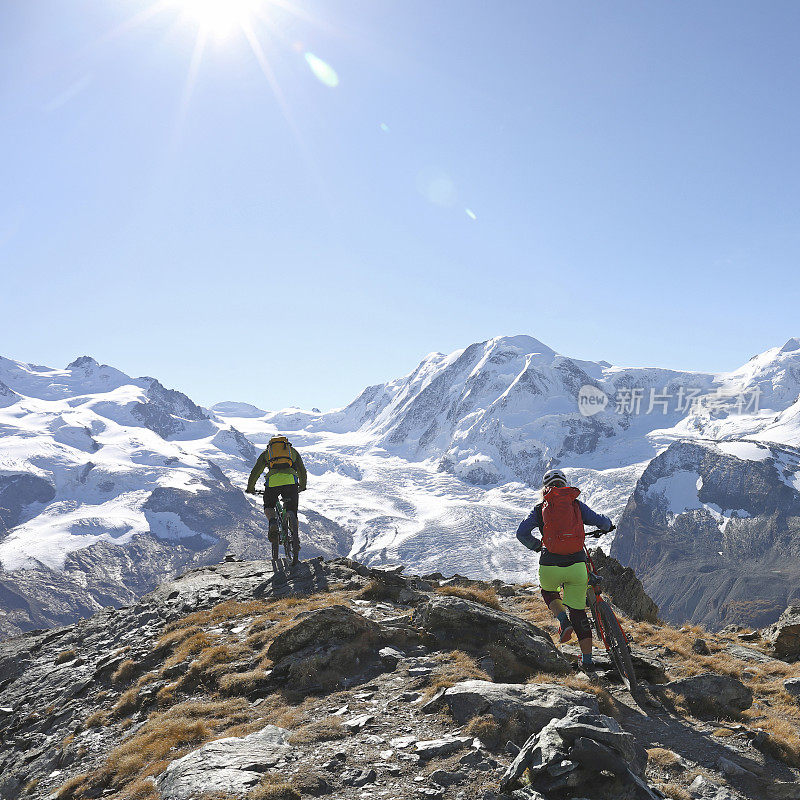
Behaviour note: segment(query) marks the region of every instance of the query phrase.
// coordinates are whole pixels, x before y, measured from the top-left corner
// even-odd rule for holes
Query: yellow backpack
[[[267,446],[266,452],[269,470],[279,470],[294,469],[294,463],[291,453],[291,445],[287,438],[283,436],[272,437]]]

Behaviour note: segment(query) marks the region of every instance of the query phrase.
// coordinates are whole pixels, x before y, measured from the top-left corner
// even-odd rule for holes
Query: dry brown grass
[[[151,780],[143,779],[137,779],[125,787],[123,791],[116,795],[117,800],[160,800],[160,795],[157,789]]]
[[[122,694],[113,708],[112,711],[116,717],[121,718],[129,716],[137,710],[140,704],[139,694],[140,690],[139,687],[133,687]]]
[[[104,726],[109,718],[107,712],[99,710],[89,716],[84,722],[85,729]]]
[[[166,668],[174,666],[183,662],[192,656],[194,656],[216,645],[219,641],[217,637],[213,637],[204,631],[200,630],[195,632],[183,639],[174,647],[171,655],[164,665]]]
[[[73,660],[77,657],[77,653],[74,649],[60,652],[55,659],[55,664],[60,665],[68,662]]]
[[[203,628],[216,624],[233,621],[262,614],[267,610],[271,603],[266,601],[251,600],[247,601],[227,600],[209,609],[192,613],[168,625],[165,630],[167,633],[186,628]]]
[[[297,728],[289,737],[288,741],[292,744],[306,744],[315,742],[339,739],[347,737],[349,733],[338,717],[330,717],[326,719],[315,721]]]
[[[473,587],[447,586],[434,589],[436,593],[441,595],[457,597],[478,603],[496,610],[502,610],[498,597],[494,588],[490,587],[484,589]]]
[[[686,789],[678,784],[670,782],[671,783],[657,783],[656,788],[660,790],[666,797],[672,800],[692,800],[692,797]]]
[[[170,762],[214,737],[218,732],[251,719],[252,715],[248,702],[242,700],[188,701],[177,705],[164,712],[153,714],[135,734],[111,752],[102,766],[87,776],[70,791],[82,785],[94,792],[105,789],[124,793],[120,797],[138,798],[148,787],[147,777],[159,775]],[[67,793],[64,798],[73,797]]]
[[[580,690],[596,696],[600,712],[621,720],[623,708],[616,700],[611,693],[599,684],[586,677],[574,674],[556,675],[545,673],[537,673],[526,682],[530,684],[554,684]]]
[[[392,595],[391,591],[384,581],[377,578],[372,578],[368,583],[357,595],[357,599],[376,601],[380,601],[390,599]]]
[[[524,619],[546,630],[549,630],[554,633],[556,629],[556,623],[551,613],[540,596],[523,596],[508,599],[512,606],[512,612]]]
[[[797,667],[777,660],[764,664],[742,661],[729,653],[724,649],[730,642],[739,643],[739,637],[711,633],[697,626],[684,626],[681,630],[669,625],[652,625],[648,623],[630,623],[635,630],[635,638],[639,644],[667,648],[670,677],[683,677],[710,671],[738,678],[754,693],[754,707],[734,716],[752,727],[765,731],[770,737],[764,741],[762,750],[791,766],[800,766],[800,707],[783,687],[783,678],[797,674]],[[703,709],[688,709],[677,696],[665,697],[676,712],[687,716]],[[708,656],[698,655],[691,650],[692,642],[699,637],[705,639],[711,652]],[[730,736],[733,732],[721,726],[714,731],[714,736]],[[746,642],[747,647],[759,649],[759,642]],[[710,702],[705,711],[716,714]]]
[[[112,683],[117,684],[122,683],[126,683],[133,679],[136,675],[138,666],[136,662],[131,659],[127,659],[119,665],[116,671],[112,674],[111,679]]]
[[[464,731],[467,735],[479,738],[489,749],[494,750],[500,746],[502,737],[501,730],[501,726],[497,719],[491,714],[487,714],[472,718],[465,727]]]
[[[793,767],[800,767],[800,727],[796,716],[788,719],[780,715],[778,709],[770,708],[767,715],[762,708],[760,714],[750,709],[741,715],[746,719],[757,716],[757,724],[753,727],[768,734],[767,738],[761,748],[765,752]]]
[[[680,756],[673,751],[666,748],[659,747],[647,748],[648,760],[650,763],[655,764],[663,768],[677,768],[681,762]]]
[[[290,784],[285,782],[282,776],[271,773],[267,773],[261,780],[259,784],[250,791],[247,796],[248,800],[301,800],[301,794]]]
[[[437,656],[440,664],[432,673],[429,684],[424,693],[425,698],[429,700],[440,688],[448,688],[461,681],[474,679],[490,681],[489,675],[478,666],[475,658],[462,651],[454,650],[441,653]]]
[[[222,675],[217,682],[221,693],[227,696],[245,696],[249,697],[267,689],[270,685],[270,679],[262,669],[257,669],[238,673],[233,673]]]
[[[87,785],[88,774],[81,774],[75,776],[63,784],[57,791],[55,796],[57,800],[76,800],[83,797],[83,790]]]
[[[520,746],[528,739],[530,732],[522,719],[515,715],[501,722],[490,714],[472,718],[464,728],[465,734],[479,738],[489,750],[498,750],[504,747],[506,743],[510,741]]]

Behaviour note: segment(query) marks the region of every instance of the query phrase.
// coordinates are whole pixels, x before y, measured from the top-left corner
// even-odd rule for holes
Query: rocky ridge
[[[341,558],[305,561],[292,571],[263,562],[232,561],[191,570],[126,608],[109,609],[69,627],[17,637],[0,644],[0,796],[4,798],[78,798],[288,800],[308,797],[566,800],[570,798],[799,798],[800,712],[795,693],[800,667],[775,658],[768,638],[745,630],[712,633],[626,618],[643,689],[635,698],[625,691],[600,653],[596,678],[574,672],[576,648],[554,646],[555,627],[534,587],[434,575],[406,576],[401,568],[375,569]],[[793,611],[783,625],[792,637]],[[608,562],[609,576],[622,569]],[[648,610],[641,597],[632,607]]]

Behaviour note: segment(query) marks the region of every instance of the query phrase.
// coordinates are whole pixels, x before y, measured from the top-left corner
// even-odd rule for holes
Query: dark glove
[[[609,533],[615,530],[616,530],[616,526],[612,524],[612,526],[605,532],[608,533]]]
[[[301,492],[305,491],[307,487],[305,486],[303,486],[298,488],[298,491]]]
[[[256,490],[247,488],[247,489],[244,490],[246,494],[249,494],[254,495]]]
[[[533,538],[533,543],[530,548],[532,550],[535,552],[541,552],[542,548],[542,539]]]

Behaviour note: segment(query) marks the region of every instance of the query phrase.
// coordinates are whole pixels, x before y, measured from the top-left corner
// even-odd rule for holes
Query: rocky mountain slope
[[[577,648],[554,646],[554,625],[534,587],[456,578],[406,576],[400,568],[374,570],[347,559],[314,559],[289,572],[261,562],[231,562],[194,569],[126,608],[104,611],[73,626],[17,637],[0,644],[0,798],[108,798],[147,800],[299,800],[306,797],[487,800],[544,800],[633,798],[784,799],[800,798],[800,665],[774,657],[800,658],[800,608],[790,611],[775,631],[709,634],[696,627],[678,630],[652,620],[652,606],[629,575],[612,599],[652,621],[622,620],[634,637],[634,654],[642,688],[634,697],[625,691],[601,654],[597,677],[574,672]],[[606,558],[603,567],[612,585],[622,569]]]
[[[228,549],[254,559],[266,553],[264,513],[241,493],[241,477],[257,457],[257,450],[239,431],[215,418],[183,395],[150,378],[135,379],[84,356],[61,371],[0,358],[0,635],[69,622],[108,606],[129,604],[165,579],[193,565],[220,562]],[[349,536],[332,522],[312,513],[303,520],[310,536],[309,553],[333,555],[349,551]]]
[[[610,553],[635,569],[666,619],[691,620],[716,629],[728,624],[746,624],[761,627],[775,620],[785,607],[800,600],[800,448],[743,442],[721,443],[678,441],[651,461],[639,480],[620,521]]]

